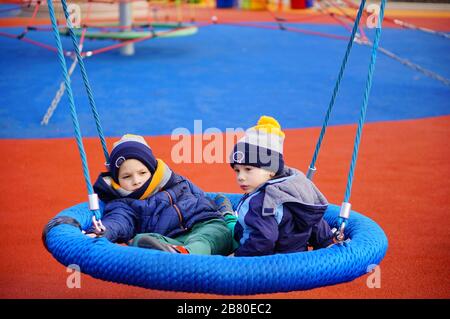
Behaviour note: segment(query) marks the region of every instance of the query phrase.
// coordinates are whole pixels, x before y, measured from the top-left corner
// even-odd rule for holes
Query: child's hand
[[[95,230],[93,232],[92,229],[91,229],[89,230],[87,231],[89,232],[83,231],[82,232],[82,233],[91,238],[95,238],[102,237],[103,233],[101,234],[96,233]],[[105,230],[106,232],[106,229]]]

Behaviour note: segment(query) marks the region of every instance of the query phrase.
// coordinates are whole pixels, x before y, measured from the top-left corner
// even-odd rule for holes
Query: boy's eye
[[[140,174],[143,175],[147,174],[147,172],[145,171],[141,171]]]
[[[246,169],[245,167],[246,171],[251,171],[252,169],[252,167],[246,167]]]
[[[125,175],[120,178],[125,179],[126,179],[130,177],[129,175]]]

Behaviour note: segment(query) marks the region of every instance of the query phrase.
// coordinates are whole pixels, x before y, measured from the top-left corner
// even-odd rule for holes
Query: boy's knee
[[[194,241],[199,240],[204,240],[208,241],[211,247],[211,254],[228,255],[232,248],[232,232],[227,226],[226,222],[221,219],[214,219],[203,223],[201,232],[198,232],[196,237],[191,239]]]

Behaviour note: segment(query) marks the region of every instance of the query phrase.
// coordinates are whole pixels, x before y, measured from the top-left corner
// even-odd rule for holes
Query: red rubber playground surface
[[[450,115],[419,119],[377,122],[369,123],[365,125],[356,169],[351,201],[353,209],[371,218],[383,228],[389,241],[387,253],[380,265],[381,275],[381,288],[368,288],[368,274],[348,283],[306,291],[250,296],[246,298],[450,298],[450,220],[448,216],[450,205],[450,149],[447,143],[450,136]],[[102,281],[81,274],[81,288],[69,289],[66,284],[68,273],[45,249],[41,240],[41,232],[46,223],[60,211],[77,203],[86,201],[86,191],[81,171],[78,152],[73,138],[30,139],[18,139],[2,138],[0,142],[2,165],[2,182],[0,186],[0,226],[2,230],[0,269],[0,298],[223,298],[223,296],[150,290]],[[315,181],[331,203],[340,204],[344,194],[356,125],[334,125],[328,129],[317,164]],[[174,144],[169,135],[148,136],[155,152],[179,173],[189,178],[206,191],[239,192],[228,164],[172,164],[171,149]],[[321,128],[286,128],[285,157],[288,165],[306,170]],[[89,161],[92,181],[102,169],[103,156],[98,139],[85,138],[85,145]],[[449,18],[435,18],[416,16],[411,21],[441,30],[449,30]],[[108,137],[109,150],[115,138]],[[243,12],[238,18],[247,18]]]
[[[350,283],[308,291],[255,296],[266,298],[449,298],[450,279],[448,267],[450,260],[448,207],[450,207],[450,168],[447,161],[450,156],[447,139],[450,135],[450,116],[420,120],[373,124],[366,124],[352,197],[353,207],[376,221],[384,230],[389,240],[389,249],[381,265],[381,288],[368,289],[365,276]],[[43,226],[59,211],[85,199],[85,193],[76,146],[72,139],[1,140],[4,182],[0,186],[2,197],[2,214],[1,225],[3,232],[0,284],[2,298],[207,298],[215,296],[208,295],[155,291],[104,282],[82,274],[80,289],[68,289],[66,285],[67,271],[44,248],[40,239]],[[351,145],[355,129],[354,125],[331,127],[323,146],[316,181],[331,202],[340,204],[345,187],[345,180],[351,153],[351,147],[344,149],[341,145]],[[192,165],[173,165],[173,169],[196,181],[199,186],[208,191],[239,192],[226,164]],[[304,155],[310,154],[320,129],[288,130],[286,144],[287,162],[296,167],[305,167],[309,164]],[[101,171],[102,156],[97,139],[86,139],[87,153],[92,162],[91,172]],[[170,136],[152,137],[154,150],[165,159],[170,159]]]

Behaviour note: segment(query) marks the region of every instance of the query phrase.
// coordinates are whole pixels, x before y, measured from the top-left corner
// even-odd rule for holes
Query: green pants
[[[232,235],[225,222],[220,219],[213,219],[195,224],[191,230],[174,238],[167,237],[157,233],[144,233],[136,235],[133,240],[133,245],[136,245],[141,237],[146,236],[152,236],[164,243],[184,246],[191,254],[208,255],[224,255],[226,256],[232,253]]]
[[[234,239],[234,231],[235,225],[237,222],[238,217],[231,214],[226,214],[224,217],[226,224],[229,229],[231,233],[232,239],[232,250],[233,252],[238,248],[240,244]]]

